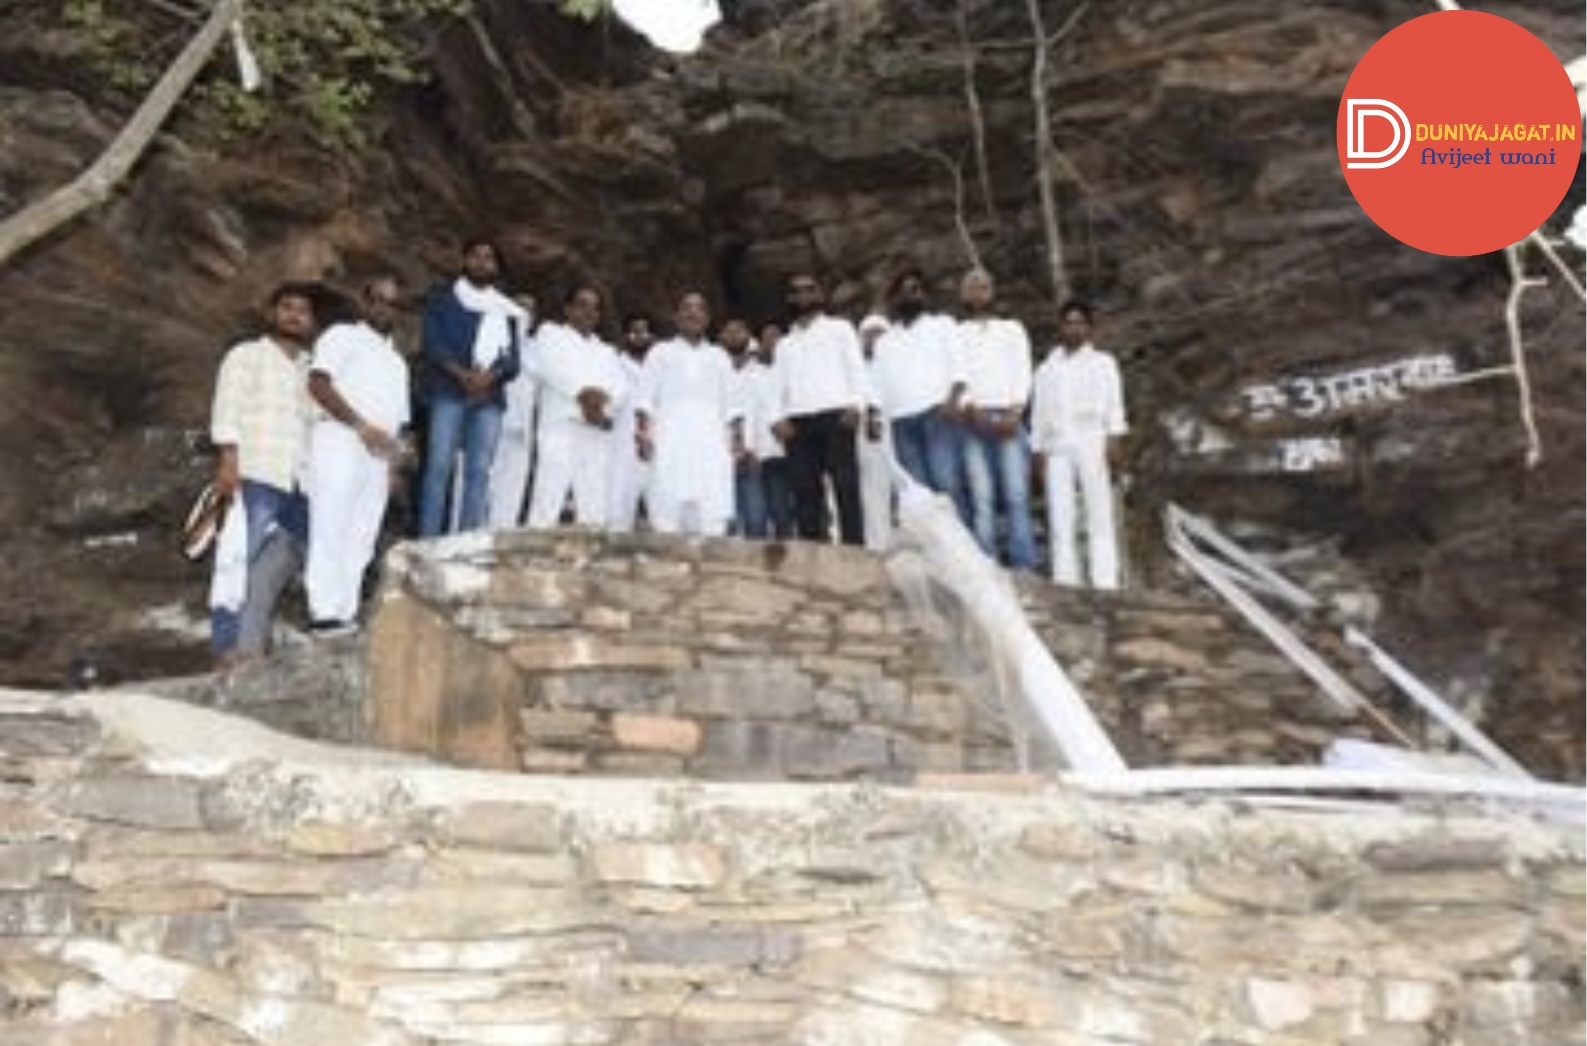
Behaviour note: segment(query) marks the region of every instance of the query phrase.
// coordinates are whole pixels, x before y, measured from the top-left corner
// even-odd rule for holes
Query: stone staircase
[[[392,554],[367,639],[294,643],[270,661],[241,671],[221,688],[211,679],[177,680],[151,689],[203,703],[223,703],[299,735],[420,752],[464,765],[542,773],[755,780],[911,780],[922,774],[995,773],[1057,765],[1023,727],[1031,720],[1003,697],[951,611],[932,619],[906,603],[882,558],[857,550],[819,545],[676,540],[658,536],[519,531],[399,546]],[[1084,695],[1129,766],[1316,764],[1335,736],[1390,740],[1383,728],[1332,702],[1235,613],[1193,582],[1171,578],[1161,587],[1110,594],[1066,590],[1027,574],[1014,580],[1029,620]],[[1376,701],[1386,697],[1381,684],[1320,622],[1312,634],[1345,658],[1334,663]]]

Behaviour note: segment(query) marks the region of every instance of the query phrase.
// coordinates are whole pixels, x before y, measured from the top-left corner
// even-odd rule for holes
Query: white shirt
[[[520,369],[517,375],[504,385],[505,411],[503,417],[503,430],[507,432],[524,433],[530,430],[533,420],[538,391],[537,369],[538,365],[536,341],[526,330],[520,342]]]
[[[652,346],[640,371],[635,409],[646,413],[653,421],[666,413],[682,411],[713,414],[712,423],[719,424],[726,440],[726,426],[744,413],[735,396],[737,380],[731,359],[723,349],[708,340],[692,343],[679,336]]]
[[[1032,382],[1031,348],[1027,332],[1019,321],[1004,318],[987,318],[959,320],[957,327],[961,364],[964,368],[967,387],[964,399],[966,404],[986,409],[1023,409],[1031,396]]]
[[[777,412],[778,378],[773,365],[768,365],[757,359],[749,359],[735,371],[735,399],[742,410],[744,419],[744,441],[747,448],[759,461],[784,457],[785,450],[782,444],[771,431],[771,426],[780,418]]]
[[[270,337],[262,337],[237,344],[226,354],[218,372],[212,408],[210,434],[213,444],[235,446],[240,476],[287,491],[293,490],[305,463],[313,403],[306,388],[309,354],[302,351],[292,358]]]
[[[336,324],[324,332],[314,346],[311,370],[328,376],[335,389],[360,417],[393,436],[410,421],[409,377],[407,363],[396,349],[391,336],[381,334],[364,322]]]
[[[536,333],[535,377],[540,387],[539,407],[542,425],[584,420],[576,398],[581,390],[592,387],[604,390],[610,398],[607,408],[608,417],[616,419],[627,384],[616,349],[593,334],[585,335],[562,323],[547,322]]]
[[[1094,448],[1127,431],[1120,372],[1113,356],[1095,349],[1088,343],[1069,353],[1057,347],[1044,360],[1035,375],[1032,414],[1032,449],[1041,453],[1051,453],[1064,449]]]
[[[965,368],[961,360],[954,321],[940,314],[924,314],[908,325],[896,321],[879,338],[874,349],[871,372],[879,405],[889,419],[911,417],[944,403],[954,385],[966,381]]]
[[[862,410],[872,397],[858,335],[850,322],[825,315],[818,315],[805,325],[794,324],[778,343],[775,373],[778,377],[777,416],[781,419],[844,409]]]

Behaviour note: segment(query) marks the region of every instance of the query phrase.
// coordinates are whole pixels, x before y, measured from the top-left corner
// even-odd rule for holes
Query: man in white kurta
[[[651,465],[640,458],[637,443],[637,421],[635,405],[643,363],[654,343],[650,318],[638,314],[625,317],[618,359],[623,384],[616,398],[618,406],[614,415],[607,524],[609,530],[616,532],[632,531],[636,525],[640,502],[646,501]]]
[[[505,406],[500,437],[490,466],[488,496],[488,526],[493,530],[516,527],[522,522],[534,452],[536,403],[538,395],[534,344],[532,334],[535,312],[533,298],[525,295],[515,299],[523,308],[519,373],[504,385]],[[454,485],[454,505],[461,505],[461,481]]]
[[[882,410],[873,406],[868,410],[866,422],[856,434],[856,450],[863,521],[864,546],[873,551],[885,550],[891,541],[893,518],[893,486],[891,467],[893,452],[889,429]],[[874,396],[878,378],[876,348],[879,340],[887,335],[891,324],[885,317],[874,313],[862,318],[858,332]]]
[[[571,491],[576,524],[603,528],[607,524],[614,417],[621,404],[617,400],[624,384],[615,349],[595,333],[601,314],[601,295],[593,286],[577,286],[564,301],[564,323],[543,323],[536,335],[536,363],[540,389],[537,459],[527,525],[537,529],[557,526]]]
[[[1032,411],[1032,445],[1045,479],[1052,576],[1059,584],[1080,585],[1076,492],[1084,511],[1086,556],[1090,586],[1100,589],[1118,589],[1121,580],[1109,464],[1119,459],[1120,439],[1127,430],[1119,368],[1114,358],[1091,345],[1092,312],[1085,303],[1071,302],[1060,313],[1059,343],[1035,372]]]
[[[652,465],[648,507],[652,524],[658,532],[724,535],[734,514],[734,460],[742,448],[742,407],[736,400],[738,386],[732,362],[724,350],[704,336],[710,316],[703,296],[690,292],[680,300],[676,317],[677,336],[652,347],[642,370],[636,405],[641,446],[649,449]]]
[[[408,367],[391,340],[399,289],[392,278],[373,279],[363,290],[360,322],[333,325],[315,343],[308,388],[319,409],[310,435],[309,498],[309,541],[305,581],[312,625],[320,631],[349,626],[356,620],[364,574],[374,552],[391,487],[392,470],[402,457],[401,432],[410,422]]]

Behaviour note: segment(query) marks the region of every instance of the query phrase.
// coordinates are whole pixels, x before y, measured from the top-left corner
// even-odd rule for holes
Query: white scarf
[[[512,341],[509,319],[517,319],[521,326],[527,318],[526,310],[493,287],[479,287],[460,276],[454,284],[454,292],[464,309],[481,315],[472,351],[473,366],[482,369],[489,368],[508,351]]]

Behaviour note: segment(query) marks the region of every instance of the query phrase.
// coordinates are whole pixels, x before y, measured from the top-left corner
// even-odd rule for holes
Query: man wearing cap
[[[893,515],[892,446],[883,411],[875,405],[868,405],[864,427],[856,436],[856,451],[861,498],[865,547],[873,551],[885,550],[891,540]],[[887,334],[890,326],[886,317],[873,313],[862,318],[858,331],[873,393],[878,392],[876,347]]]

